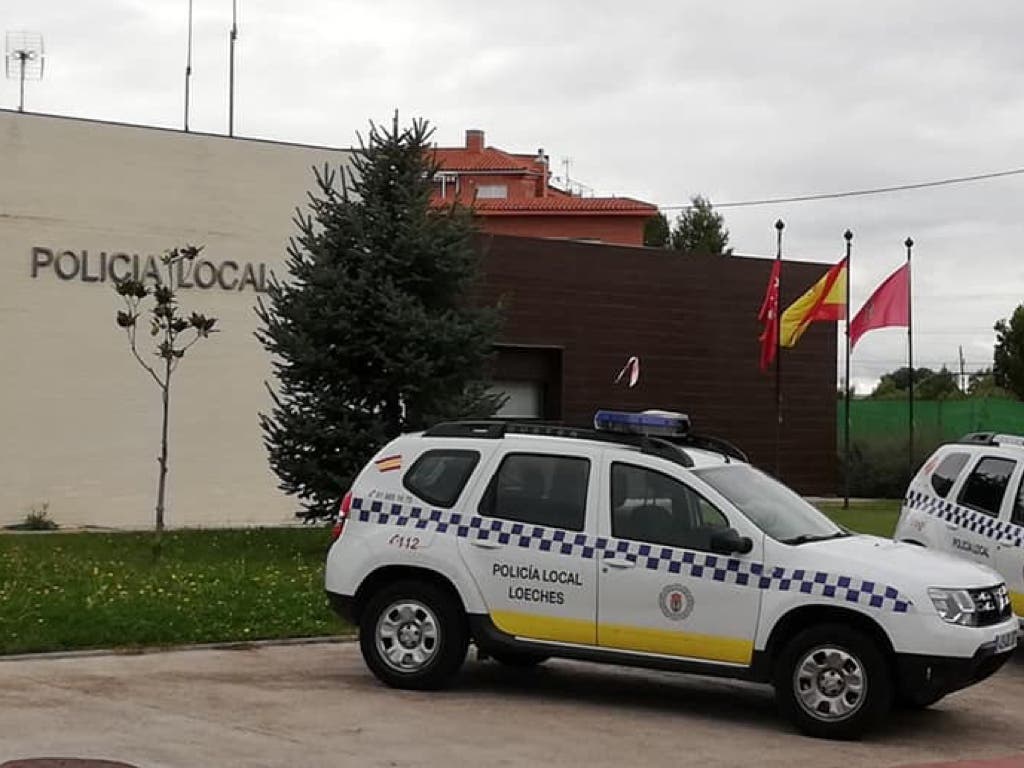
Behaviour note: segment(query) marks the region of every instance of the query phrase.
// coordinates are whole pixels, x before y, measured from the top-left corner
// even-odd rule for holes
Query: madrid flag
[[[819,321],[836,321],[846,318],[845,298],[847,275],[847,262],[844,258],[824,275],[807,291],[784,311],[781,316],[781,337],[779,342],[782,347],[790,348],[794,346],[812,322]]]
[[[910,320],[909,288],[910,272],[909,263],[905,263],[885,280],[874,292],[850,323],[850,344],[852,348],[863,334],[873,329],[896,326],[909,326]]]
[[[781,270],[781,259],[776,259],[773,265],[768,284],[765,297],[758,316],[759,321],[764,324],[762,333],[759,339],[761,344],[760,367],[762,371],[767,369],[776,356],[778,343],[778,324],[777,320],[779,308],[779,289]]]

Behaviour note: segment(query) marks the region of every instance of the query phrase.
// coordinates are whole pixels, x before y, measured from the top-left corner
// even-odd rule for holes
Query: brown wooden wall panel
[[[500,300],[504,307],[503,344],[539,345],[563,347],[562,411],[565,423],[587,424],[598,407],[631,409],[660,408],[688,412],[697,431],[725,437],[746,450],[755,464],[775,471],[776,421],[774,372],[762,373],[758,369],[760,325],[757,316],[771,268],[770,260],[689,255],[655,249],[481,234],[484,277],[478,290],[479,300],[490,305]],[[783,417],[780,472],[782,479],[804,494],[830,494],[836,491],[836,337],[834,323],[813,324],[795,349],[782,351]],[[786,306],[823,274],[828,265],[786,262],[783,272],[781,305]],[[641,379],[636,389],[613,384],[613,378],[631,354],[641,357]]]

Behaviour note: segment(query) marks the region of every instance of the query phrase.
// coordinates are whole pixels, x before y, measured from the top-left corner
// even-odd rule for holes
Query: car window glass
[[[945,499],[949,493],[967,462],[969,455],[965,453],[950,453],[943,458],[932,474],[930,481],[933,488],[938,495]]]
[[[409,469],[403,479],[404,487],[415,495],[433,505],[449,508],[455,504],[480,457],[478,451],[462,450],[430,450],[421,455]]]
[[[1000,506],[1015,465],[1014,460],[992,457],[986,457],[981,459],[966,481],[959,497],[959,503],[983,513],[994,516],[998,515]]]
[[[802,537],[825,538],[841,535],[844,531],[816,508],[796,493],[765,473],[746,464],[735,462],[730,464],[694,470],[693,474],[713,488],[758,528],[779,541],[785,541]]]
[[[583,458],[537,454],[507,454],[491,480],[479,506],[479,511],[482,515],[520,522],[578,531],[584,528],[590,460]]]
[[[710,550],[710,538],[714,530],[728,527],[729,523],[720,510],[683,483],[657,471],[629,464],[613,463],[611,472],[612,532],[615,537],[690,549]]]
[[[1024,526],[1024,478],[1023,476],[1018,488],[1018,490],[1012,512],[1011,520],[1014,524]]]

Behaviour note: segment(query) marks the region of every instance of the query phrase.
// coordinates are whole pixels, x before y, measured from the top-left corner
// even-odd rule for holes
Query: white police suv
[[[336,611],[358,625],[364,661],[378,678],[395,687],[424,689],[442,686],[461,667],[471,640],[482,654],[511,665],[531,665],[553,656],[771,682],[784,712],[807,734],[840,738],[858,736],[898,701],[920,707],[989,676],[1005,662],[1016,643],[1016,627],[1003,581],[987,568],[919,547],[848,533],[780,483],[754,468],[729,444],[691,434],[687,417],[676,414],[599,412],[592,430],[497,422],[447,423],[393,440],[361,472],[343,501],[326,567],[326,588]]]
[[[903,503],[894,539],[951,553],[993,569],[1006,581],[1014,613],[1024,618],[1024,436],[972,432],[958,442],[939,447],[925,463],[912,480]]]

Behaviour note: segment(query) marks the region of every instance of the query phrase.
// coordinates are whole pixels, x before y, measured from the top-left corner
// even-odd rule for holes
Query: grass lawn
[[[816,506],[837,523],[854,531],[886,537],[892,537],[899,515],[901,500],[852,501],[848,509],[843,509],[842,501],[832,502],[819,502]]]
[[[0,654],[88,648],[119,648],[335,634],[349,630],[329,609],[323,591],[323,567],[330,534],[324,527],[217,531],[177,531],[158,537],[152,533],[61,533],[0,535]],[[845,511],[840,502],[822,502],[818,506],[838,523],[857,531],[891,537],[899,510],[899,501],[855,502]]]
[[[347,630],[328,608],[323,589],[323,566],[330,533],[324,528],[185,531],[162,534],[160,552],[155,551],[157,536],[151,533],[61,533],[0,535],[0,654],[94,647],[124,647],[333,634]]]

